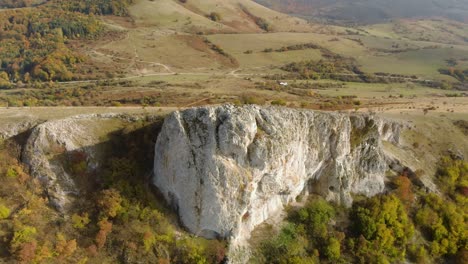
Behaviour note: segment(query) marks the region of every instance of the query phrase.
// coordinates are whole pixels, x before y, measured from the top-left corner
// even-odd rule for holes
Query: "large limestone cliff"
[[[351,193],[371,196],[384,191],[384,176],[388,168],[387,161],[381,141],[397,143],[399,139],[400,125],[368,115],[318,112],[283,108],[249,106],[239,107],[227,106],[196,108],[174,113],[167,117],[155,146],[154,183],[173,207],[178,211],[182,223],[192,232],[200,236],[230,238],[234,242],[247,239],[254,227],[281,211],[285,205],[294,201],[299,195],[310,192],[320,193],[328,199],[349,206],[352,202]]]

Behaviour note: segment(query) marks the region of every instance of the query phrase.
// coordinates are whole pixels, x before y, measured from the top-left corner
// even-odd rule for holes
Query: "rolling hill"
[[[322,19],[320,20],[359,23],[376,23],[398,18],[445,17],[455,20],[468,22],[468,0],[436,0],[432,1],[420,0],[397,0],[393,1],[377,0],[254,0],[257,2],[273,9],[313,19]]]
[[[255,33],[267,31],[310,31],[310,27],[306,21],[277,12],[249,0],[222,1],[220,0],[193,0],[182,3],[182,1],[164,0],[157,1],[137,0],[134,5],[130,8],[130,13],[137,23],[143,26],[157,26],[161,28],[166,28],[174,30],[195,33],[200,32],[221,32],[232,33],[236,32],[251,33]]]

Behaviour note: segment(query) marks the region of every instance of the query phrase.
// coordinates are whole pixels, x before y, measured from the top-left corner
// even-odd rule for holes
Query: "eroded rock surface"
[[[87,184],[90,184],[91,180],[86,178],[98,168],[104,157],[104,143],[109,132],[116,130],[120,127],[127,117],[123,115],[113,114],[93,114],[91,115],[81,115],[68,118],[50,121],[45,122],[33,128],[24,148],[23,155],[23,161],[29,168],[32,176],[39,179],[43,183],[50,200],[56,208],[62,211],[66,211],[72,200],[82,194]]]
[[[388,169],[387,161],[381,141],[398,142],[401,125],[369,115],[333,113],[270,107],[266,108],[251,106],[238,107],[227,105],[225,106],[196,108],[174,113],[167,117],[157,140],[153,183],[158,187],[169,203],[177,209],[182,222],[191,232],[208,238],[217,237],[231,238],[233,242],[247,239],[254,227],[281,211],[285,205],[294,201],[301,193],[316,192],[329,199],[348,206],[352,203],[351,193],[371,196],[383,191],[385,174]]]

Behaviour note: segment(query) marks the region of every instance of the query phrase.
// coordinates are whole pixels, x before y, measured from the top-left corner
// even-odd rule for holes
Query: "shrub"
[[[265,103],[265,100],[262,98],[254,96],[243,96],[242,98],[242,102],[245,104],[252,104],[261,105]]]
[[[55,249],[56,254],[60,257],[62,258],[66,258],[70,256],[75,252],[77,248],[77,243],[75,239],[67,241],[64,235],[60,233],[57,234],[57,239]]]
[[[337,239],[333,237],[332,237],[328,239],[328,244],[325,249],[325,255],[329,260],[334,261],[340,259],[341,251],[340,247],[341,247],[340,241]]]
[[[12,252],[16,252],[20,249],[22,245],[26,243],[33,242],[35,237],[37,233],[37,231],[35,227],[27,226],[23,226],[14,232],[13,238],[10,243],[11,250]]]
[[[285,100],[281,99],[278,99],[271,102],[272,105],[283,106],[287,105],[287,102]]]
[[[306,260],[310,256],[308,256],[306,248],[308,243],[304,237],[300,233],[297,226],[292,223],[286,223],[283,227],[278,235],[273,238],[266,241],[261,245],[261,253],[263,258],[260,262],[269,263],[292,263],[289,261],[300,259]]]
[[[255,20],[255,24],[256,23],[258,27],[267,32],[269,32],[273,30],[272,26],[264,19],[259,17],[258,16]]]
[[[9,178],[17,178],[18,176],[19,175],[17,170],[15,169],[17,168],[11,167],[7,169],[6,173],[6,177]]]
[[[221,21],[221,15],[219,13],[215,12],[211,12],[208,16],[212,21],[216,22]]]
[[[107,236],[112,230],[112,228],[113,226],[111,222],[110,223],[107,219],[103,219],[98,222],[98,225],[100,229],[97,234],[95,240],[97,248],[97,249],[101,249],[105,244],[107,240]]]
[[[21,245],[19,249],[15,254],[17,259],[20,263],[31,263],[34,259],[36,255],[37,243],[36,241],[30,241],[32,242],[28,242]]]
[[[11,212],[10,213],[10,209],[5,206],[1,204],[0,205],[0,220],[5,219],[9,217]]]
[[[143,242],[144,248],[146,252],[149,252],[156,243],[156,236],[150,231],[148,231],[143,234]]]
[[[72,224],[74,228],[79,229],[83,229],[91,222],[87,213],[85,213],[81,215],[75,214],[73,214],[71,220],[72,218]]]
[[[303,208],[298,211],[292,215],[291,219],[295,222],[302,224],[305,228],[309,238],[314,238],[319,240],[322,238],[326,238],[328,233],[328,224],[335,215],[335,210],[331,205],[321,198],[310,202]]]
[[[192,239],[183,238],[176,241],[175,251],[176,249],[175,255],[173,259],[174,263],[189,264],[195,263],[200,264],[208,263],[203,253],[203,249],[201,245],[197,243]]]
[[[281,230],[279,234],[263,242],[260,248],[261,253],[258,261],[265,263],[317,263],[319,256],[333,262],[338,262],[341,257],[341,240],[344,239],[344,233],[338,232],[334,233],[329,225],[335,214],[335,209],[327,202],[321,198],[317,198],[308,202],[304,208],[289,213],[288,220]]]
[[[110,218],[116,217],[118,213],[122,210],[122,202],[123,200],[118,191],[114,189],[106,189],[108,190],[103,190],[100,194],[97,201],[97,204],[101,214],[105,217],[112,217]]]

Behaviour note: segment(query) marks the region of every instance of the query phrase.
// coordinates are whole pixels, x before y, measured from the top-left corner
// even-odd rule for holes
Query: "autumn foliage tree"
[[[97,205],[102,218],[114,218],[122,209],[122,202],[123,200],[120,194],[117,190],[110,188],[112,189],[107,189],[100,192],[97,202]]]
[[[404,176],[399,176],[394,180],[394,184],[396,185],[395,195],[396,194],[398,198],[402,201],[406,208],[409,208],[413,202],[415,197],[412,189],[412,185],[411,181],[408,177]]]
[[[58,232],[57,237],[55,249],[56,254],[58,255],[60,259],[64,259],[69,257],[70,256],[76,251],[77,247],[77,243],[75,239],[69,240],[67,241],[64,235]]]
[[[351,213],[350,218],[352,221],[351,229],[355,238],[350,241],[356,252],[356,256],[359,262],[374,263],[384,263],[393,262],[404,259],[406,254],[405,249],[408,242],[414,232],[414,228],[401,201],[395,195],[380,195],[354,204]]]
[[[97,248],[100,249],[104,246],[107,240],[108,233],[109,234],[112,230],[112,223],[110,222],[106,219],[103,219],[98,222],[99,230],[96,236],[95,240]]]

